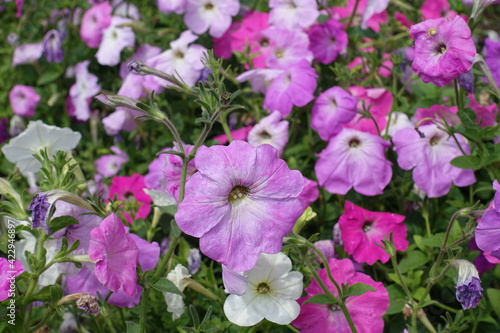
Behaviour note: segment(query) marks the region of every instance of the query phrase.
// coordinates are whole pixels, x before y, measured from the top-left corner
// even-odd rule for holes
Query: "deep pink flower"
[[[401,251],[405,251],[410,243],[407,240],[407,229],[404,223],[405,216],[391,213],[369,211],[357,206],[350,201],[346,201],[344,214],[339,218],[339,224],[345,251],[358,262],[372,265],[378,260],[384,264],[390,259],[389,255],[379,246],[383,246],[382,240],[390,238],[390,234],[393,233],[393,239],[396,250]]]
[[[231,26],[232,16],[237,15],[240,5],[238,0],[187,0],[186,12],[184,18],[184,22],[191,31],[197,34],[202,34],[208,30],[209,34],[214,37],[219,37],[223,35],[226,30]]]
[[[319,196],[319,191],[317,182],[304,177],[304,181],[305,183],[304,188],[300,194],[298,198],[299,200],[302,204],[304,210],[313,202],[317,200]]]
[[[392,73],[393,63],[389,60],[390,56],[390,54],[386,53],[383,54],[383,59],[387,59],[382,62],[382,63],[380,67],[377,72],[379,75],[385,78],[389,77]],[[364,57],[355,57],[352,62],[351,62],[347,65],[351,70],[357,67],[361,68],[361,72],[364,73],[370,73],[371,71],[369,67],[367,66],[367,62],[368,60]]]
[[[368,27],[376,32],[380,32],[380,24],[386,23],[388,18],[387,16],[387,12],[383,11],[379,13],[375,13],[375,9],[370,17],[366,17],[365,13],[370,2],[374,2],[378,1],[383,4],[388,0],[375,0],[377,1],[370,0],[348,0],[348,1],[345,7],[332,7],[333,17],[339,21],[346,18],[350,17],[353,13],[356,2],[358,2],[356,13],[356,17],[362,17],[362,22],[359,19],[355,21],[357,22],[363,23],[363,27]]]
[[[497,104],[493,103],[489,106],[481,105],[475,98],[474,94],[469,94],[468,97],[470,102],[467,106],[474,110],[476,114],[476,119],[475,123],[480,123],[481,127],[492,126],[497,125],[496,118],[497,114],[499,110]]]
[[[0,301],[4,301],[10,297],[14,297],[16,293],[11,294],[12,290],[10,285],[15,282],[15,278],[24,272],[24,269],[22,265],[19,261],[15,260],[10,261],[5,258],[1,257],[0,260]]]
[[[324,64],[329,64],[335,60],[339,54],[345,53],[348,43],[348,37],[343,25],[333,18],[324,23],[315,25],[310,28],[307,33],[308,33],[310,41],[310,48],[316,60]]]
[[[438,19],[444,16],[445,13],[449,11],[450,7],[448,0],[426,0],[420,9],[420,11],[425,18],[426,19]]]
[[[9,93],[9,98],[12,109],[14,114],[24,117],[30,118],[34,116],[36,107],[39,103],[42,97],[36,92],[34,88],[30,86],[20,85],[16,84]]]
[[[369,22],[372,18],[373,16],[378,15],[386,15],[386,10],[389,4],[390,0],[368,0],[368,1],[365,8],[363,12],[361,24],[360,25],[362,29],[367,29],[369,26]]]
[[[426,118],[430,118],[438,120],[444,119],[450,126],[454,126],[460,124],[460,120],[457,114],[458,110],[456,106],[449,107],[442,105],[434,105],[429,108],[419,108],[417,109],[414,117],[415,121],[421,125],[426,125],[432,123],[432,120],[422,120]]]
[[[231,133],[233,140],[239,140],[246,141],[248,136],[248,134],[251,130],[253,126],[245,126],[231,131]],[[222,134],[220,135],[214,136],[213,139],[214,140],[218,142],[218,144],[224,145],[224,144],[228,143],[228,139],[226,134]]]
[[[109,2],[105,1],[100,4],[92,6],[89,10],[87,10],[83,16],[80,31],[80,35],[83,41],[91,48],[97,48],[101,41],[103,36],[103,32],[111,23],[112,18],[111,17],[112,8]]]
[[[95,274],[100,282],[114,292],[118,292],[120,289],[130,296],[134,295],[137,291],[137,278],[136,269],[138,261],[139,250],[133,239],[126,233],[125,228],[116,214],[113,213],[102,221],[99,227],[95,228],[91,231],[91,237],[89,247],[89,256],[91,260],[96,261]]]
[[[362,118],[360,114],[348,123],[343,125],[344,127],[351,128],[376,135],[378,135],[377,126],[375,126],[374,120],[376,121],[379,131],[386,127],[387,117],[392,107],[393,99],[392,93],[383,88],[366,88],[358,86],[349,87],[349,92],[358,99],[357,107],[358,111],[367,111],[372,115],[374,119]]]
[[[198,172],[194,174],[186,184],[186,196],[183,202],[179,204],[175,219],[182,231],[189,235],[200,238],[200,249],[202,253],[234,270],[243,271],[251,269],[255,264],[261,252],[272,254],[279,252],[282,246],[282,238],[289,233],[303,210],[298,197],[304,186],[303,178],[300,172],[290,170],[284,161],[278,158],[276,149],[268,144],[254,147],[244,141],[234,141],[228,146],[201,147],[196,154],[195,161]]]
[[[471,37],[471,31],[464,20],[457,15],[453,20],[448,20],[444,18],[428,20],[412,26],[410,30],[410,36],[415,39],[415,53],[412,68],[422,79],[426,83],[431,82],[438,86],[444,86],[448,84],[453,80],[458,78],[460,74],[467,73],[472,67],[476,50],[474,42]]]
[[[490,69],[492,73],[493,78],[497,85],[500,86],[500,40],[495,41],[489,38],[485,38],[485,60]]]
[[[407,170],[413,169],[413,179],[416,185],[425,192],[429,198],[439,197],[445,195],[449,192],[452,183],[459,187],[468,186],[476,182],[473,170],[460,169],[451,165],[450,162],[453,158],[463,155],[453,138],[433,124],[419,126],[419,132],[411,128],[406,128],[399,131],[393,136],[394,149],[398,154],[398,163],[402,169]],[[455,134],[459,143],[466,153],[470,154],[469,147],[464,138],[459,134]]]
[[[102,120],[105,130],[108,135],[117,135],[120,131],[131,132],[137,128],[137,124],[135,120],[133,115],[128,110],[124,109],[117,109],[116,111],[110,114],[104,118]]]
[[[269,24],[288,30],[302,30],[309,27],[315,23],[316,19],[319,15],[316,0],[270,0],[269,5],[270,9]]]
[[[232,36],[234,32],[238,30],[242,23],[241,21],[234,21],[231,25],[222,36],[213,39],[213,48],[215,56],[220,57],[224,59],[228,59],[232,57],[233,52],[231,44],[232,42]]]
[[[261,119],[259,123],[254,126],[249,132],[247,141],[254,147],[264,144],[269,144],[277,149],[280,156],[283,152],[285,147],[288,142],[288,127],[289,123],[285,120],[281,120],[282,116],[279,111],[274,111],[269,115]]]
[[[358,296],[350,296],[345,300],[345,304],[357,330],[360,333],[383,333],[384,321],[382,317],[389,307],[390,302],[388,293],[381,282],[376,282],[369,276],[363,273],[355,272],[353,262],[348,259],[339,260],[335,259],[330,259],[329,264],[331,271],[333,277],[339,285],[343,284],[350,285],[357,283],[362,283],[367,284],[377,289],[376,291],[369,291],[362,295]],[[308,295],[297,300],[301,305],[301,311],[298,317],[292,323],[295,327],[300,328],[302,333],[330,332],[347,333],[351,332],[350,328],[344,315],[338,306],[325,304],[315,304],[311,303],[303,304],[305,301],[315,295],[324,294],[324,292],[316,281],[312,280],[310,285],[305,290]],[[322,269],[318,271],[319,277],[334,296],[338,296],[338,291],[330,280],[327,275],[326,269]]]
[[[389,182],[392,176],[391,162],[386,159],[385,154],[386,149],[390,146],[390,143],[377,136],[367,133],[345,128],[338,135],[331,139],[327,147],[318,155],[320,159],[316,162],[315,171],[319,184],[329,192],[344,195],[352,188],[359,193],[370,196],[381,194]]]
[[[320,94],[316,100],[312,110],[311,119],[311,128],[317,131],[322,140],[327,141],[339,133],[342,129],[342,124],[350,122],[357,115],[357,99],[340,87],[333,87]]]
[[[130,224],[133,219],[145,218],[148,216],[151,209],[150,204],[152,199],[142,190],[146,187],[144,183],[144,177],[139,174],[134,174],[131,176],[117,176],[113,178],[109,191],[109,198],[113,199],[116,195],[118,200],[128,200],[135,199],[139,205],[139,208],[136,214],[133,218],[127,214],[123,214]]]

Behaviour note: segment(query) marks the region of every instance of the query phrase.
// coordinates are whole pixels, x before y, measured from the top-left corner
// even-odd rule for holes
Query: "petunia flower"
[[[251,270],[244,272],[247,284],[243,295],[232,294],[228,296],[224,304],[224,312],[229,321],[240,326],[253,326],[265,318],[270,321],[282,325],[286,325],[292,322],[299,314],[300,307],[296,301],[302,294],[303,286],[303,275],[299,272],[291,271],[292,267],[291,260],[284,254],[280,252],[275,254],[269,254],[261,253],[257,262]]]
[[[459,108],[455,106],[449,107],[441,105],[433,105],[428,108],[418,108],[415,113],[414,117],[414,121],[421,125],[426,125],[431,123],[431,120],[422,120],[426,118],[440,119],[444,119],[448,125],[452,126],[457,125],[461,123],[460,119],[457,114]]]
[[[77,120],[86,121],[90,118],[91,113],[90,106],[90,99],[99,93],[101,87],[98,83],[98,77],[88,71],[88,67],[91,61],[87,60],[74,65],[74,69],[76,81],[71,87],[69,91],[70,99],[74,107],[73,115]]]
[[[133,115],[128,111],[124,109],[119,109],[102,119],[102,121],[105,130],[108,135],[118,135],[120,131],[131,132],[137,129],[137,124],[135,120]]]
[[[82,40],[86,43],[88,47],[93,48],[97,48],[101,42],[103,37],[103,33],[106,28],[111,24],[112,18],[111,14],[112,8],[108,1],[105,1],[101,3],[94,5],[83,14],[80,30],[80,35]]]
[[[168,292],[163,293],[167,306],[167,311],[172,313],[172,319],[175,320],[179,318],[184,313],[185,309],[184,301],[180,295]],[[177,288],[182,292],[184,291],[188,284],[188,279],[191,275],[186,267],[179,264],[168,273],[166,278],[174,283]]]
[[[463,310],[474,308],[478,305],[479,301],[483,298],[482,293],[483,289],[481,286],[481,281],[477,270],[473,264],[466,260],[454,260],[450,263],[459,270],[458,275],[456,290],[456,299],[461,303]]]
[[[104,155],[100,157],[95,161],[95,165],[96,171],[106,178],[114,176],[118,173],[120,169],[122,164],[126,163],[129,159],[128,155],[123,151],[116,146],[112,146],[110,150],[116,154]]]
[[[496,191],[492,205],[492,208],[487,210],[482,216],[475,230],[475,237],[478,248],[484,251],[487,260],[493,263],[500,263],[500,189],[500,185],[496,179],[493,183],[493,189]]]
[[[352,261],[348,259],[339,260],[330,258],[329,263],[331,274],[339,285],[345,284],[350,286],[356,283],[368,284],[376,289],[376,291],[369,291],[362,295],[358,296],[350,296],[345,299],[345,305],[351,317],[358,332],[369,333],[382,333],[384,329],[384,321],[382,317],[389,307],[390,302],[388,293],[382,282],[375,282],[370,276],[355,271],[354,266]],[[297,300],[301,306],[299,317],[293,321],[292,325],[300,329],[302,333],[329,332],[349,333],[351,330],[344,315],[339,306],[331,304],[316,304],[310,303],[304,304],[304,302],[313,296],[324,293],[320,286],[316,280],[312,280],[310,285],[305,290],[308,295]],[[327,288],[334,296],[338,296],[338,292],[336,288],[330,280],[327,275],[326,269],[321,269],[317,273]]]
[[[272,45],[266,59],[266,65],[271,68],[286,68],[294,65],[304,59],[310,63],[313,59],[313,55],[309,48],[309,37],[303,32],[286,30],[272,26],[261,33]]]
[[[356,6],[355,18],[354,22],[358,22],[370,28],[375,32],[379,32],[381,28],[380,25],[386,23],[388,19],[387,12],[385,11],[375,13],[375,10],[369,18],[368,15],[373,10],[367,7],[375,5],[374,10],[378,6],[384,6],[387,0],[348,0],[345,6],[341,7],[334,7],[331,9],[332,15],[336,20],[341,21],[346,18],[350,18]],[[364,13],[370,11],[366,14]]]
[[[472,67],[476,50],[474,42],[471,37],[471,31],[464,20],[460,16],[456,16],[453,20],[449,20],[442,18],[428,20],[412,26],[410,30],[410,36],[415,39],[415,53],[412,68],[415,73],[419,74],[425,83],[431,82],[438,86],[444,86],[448,84],[453,80],[458,78],[460,74],[467,73]]]
[[[315,171],[320,186],[324,187],[328,192],[345,195],[352,188],[359,193],[370,196],[381,194],[391,179],[392,175],[391,163],[386,159],[385,154],[386,149],[391,145],[388,142],[377,136],[367,133],[345,128],[338,135],[331,139],[327,147],[318,155],[320,159],[316,162]],[[375,173],[378,177],[372,177]]]
[[[404,223],[405,216],[386,212],[375,212],[366,210],[356,205],[349,201],[345,202],[344,212],[339,219],[339,223],[344,250],[358,262],[373,265],[377,260],[385,264],[390,258],[389,256],[381,246],[383,246],[382,240],[389,239],[392,232],[394,244],[397,251],[405,251],[409,244],[407,237],[407,229]]]
[[[125,228],[116,214],[112,213],[101,222],[100,226],[92,230],[89,246],[89,256],[91,260],[96,261],[95,274],[99,281],[115,293],[122,289],[127,295],[132,296],[137,292],[137,276],[136,269],[138,262],[139,250],[134,240],[125,232]]]
[[[390,120],[388,115],[387,123],[386,124],[386,128],[384,128],[382,132],[385,132],[387,126],[389,126],[388,133],[389,136],[393,137],[395,133],[401,129],[414,127],[414,126],[413,122],[411,122],[407,114],[397,111],[395,111],[390,114]]]
[[[193,248],[189,250],[189,255],[187,259],[189,273],[191,274],[195,274],[199,271],[201,263],[201,255],[199,250],[195,248]]]
[[[186,12],[184,18],[184,22],[191,31],[197,34],[202,34],[208,30],[209,34],[213,37],[219,37],[223,35],[226,30],[231,26],[232,16],[236,16],[240,8],[239,0],[187,0]]]
[[[300,194],[298,198],[300,202],[301,202],[304,210],[313,202],[317,200],[319,196],[319,191],[317,182],[304,177],[304,181],[305,183],[303,191]]]
[[[310,45],[309,47],[313,54],[315,59],[316,60],[324,64],[329,64],[335,60],[339,54],[345,53],[348,43],[348,36],[344,29],[344,27],[340,22],[333,18],[332,18],[322,24],[315,24],[307,31],[310,41]]]
[[[131,23],[131,19],[119,17],[120,16],[113,16],[110,24],[103,32],[103,37],[96,55],[98,63],[102,65],[113,66],[119,64],[121,51],[126,47],[133,47],[135,42],[135,34],[131,27],[123,26],[124,24]]]
[[[371,18],[373,16],[377,14],[387,13],[386,12],[386,10],[389,4],[390,0],[368,0],[364,12],[363,10],[362,20],[360,25],[362,29],[367,29],[369,26],[368,22]]]
[[[314,24],[319,14],[316,1],[314,0],[270,0],[269,3],[270,12],[269,19],[269,24],[288,30],[302,30],[307,28]]]
[[[284,148],[288,142],[288,121],[281,120],[282,116],[279,111],[274,111],[269,115],[261,119],[259,123],[257,124],[249,131],[247,141],[254,147],[264,144],[269,144],[277,149],[280,156],[283,152]]]
[[[39,161],[33,157],[33,154],[39,154],[40,150],[46,149],[49,157],[53,157],[57,151],[70,151],[76,147],[81,138],[80,132],[75,132],[68,128],[61,128],[44,124],[41,120],[29,122],[27,129],[16,137],[11,139],[8,144],[2,146],[2,151],[8,161],[15,164],[20,169],[21,173],[26,174],[30,172],[37,172],[41,169],[41,165]]]
[[[499,110],[497,104],[493,103],[488,106],[479,103],[475,98],[474,94],[470,94],[467,96],[470,101],[467,106],[474,110],[476,114],[476,119],[475,123],[479,124],[480,122],[481,127],[493,126],[497,126],[496,117]]]
[[[342,130],[342,124],[350,122],[357,115],[357,99],[340,87],[333,87],[321,93],[316,100],[313,107],[311,117],[311,128],[317,131],[322,140],[328,141],[336,135]]]
[[[278,253],[282,246],[282,238],[289,233],[303,210],[298,197],[304,186],[303,178],[300,172],[290,170],[284,161],[279,159],[276,149],[268,144],[254,147],[244,141],[234,141],[228,146],[201,147],[194,158],[198,172],[193,175],[187,183],[185,199],[179,205],[175,218],[180,229],[189,235],[200,238],[200,250],[207,256],[226,265],[231,269],[241,271],[252,269],[260,253]]]
[[[456,168],[449,163],[454,158],[463,154],[453,138],[433,124],[418,127],[418,131],[411,128],[406,128],[399,131],[393,136],[394,149],[398,156],[398,163],[401,168],[405,170],[409,170],[413,169],[413,179],[416,185],[426,193],[429,198],[439,197],[445,195],[449,192],[452,183],[459,187],[468,186],[476,182],[473,170]],[[459,134],[454,134],[466,154],[470,154],[469,147],[464,138]]]
[[[59,63],[62,61],[64,54],[62,47],[62,42],[63,38],[58,30],[52,29],[45,34],[43,41],[43,45],[44,49],[43,54],[48,62],[55,62]]]
[[[245,126],[240,128],[232,130],[231,129],[231,133],[233,140],[237,140],[246,141],[249,133],[252,130],[253,126]],[[222,145],[226,144],[229,141],[227,136],[225,133],[213,137],[213,140]]]
[[[16,84],[9,93],[9,98],[12,109],[14,114],[24,117],[30,118],[34,116],[35,110],[41,99],[41,96],[36,92],[34,88],[29,86],[21,85]]]
[[[157,3],[158,9],[164,13],[171,13],[182,14],[185,12],[187,5],[188,0],[158,0]]]
[[[149,215],[151,208],[151,198],[142,190],[146,187],[144,183],[144,177],[139,174],[134,174],[130,176],[115,176],[112,180],[109,191],[109,196],[112,200],[116,195],[117,200],[136,200],[138,205],[138,209],[135,216],[131,217],[128,213],[123,213],[126,219],[130,224],[134,219],[145,218]]]
[[[450,3],[446,0],[426,0],[423,4],[420,10],[425,19],[438,19],[444,16],[445,13],[449,11],[450,7]]]
[[[35,61],[42,57],[44,49],[42,41],[41,43],[26,44],[20,45],[15,48],[13,57],[12,62],[12,66],[16,66],[22,64],[30,63]]]
[[[496,82],[497,86],[500,86],[500,39],[486,38],[485,41],[485,60],[492,73],[493,79]]]
[[[20,262],[16,260],[8,260],[2,257],[0,260],[0,302],[15,296],[14,292],[11,288],[11,284],[15,283],[15,278],[24,272],[24,268]]]

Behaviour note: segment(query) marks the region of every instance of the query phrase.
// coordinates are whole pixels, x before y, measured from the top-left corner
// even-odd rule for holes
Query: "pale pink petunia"
[[[377,212],[369,211],[358,206],[349,201],[345,202],[344,212],[339,219],[339,223],[344,249],[348,255],[352,255],[355,261],[372,265],[377,261],[385,263],[391,258],[389,256],[381,246],[383,246],[382,240],[391,238],[391,233],[396,251],[405,251],[409,244],[407,237],[407,228],[404,223],[405,216],[386,212]]]
[[[123,224],[115,213],[113,213],[102,221],[99,227],[95,228],[91,231],[91,237],[89,247],[89,256],[91,260],[96,261],[95,274],[100,282],[115,293],[122,289],[127,295],[131,296],[137,293],[137,276],[136,269],[138,262],[139,249],[134,241],[126,232]]]
[[[391,162],[386,159],[385,154],[386,149],[390,146],[390,143],[377,136],[365,132],[344,128],[338,135],[331,139],[327,147],[318,155],[320,159],[316,162],[315,171],[320,186],[324,187],[328,192],[345,195],[352,188],[359,193],[370,196],[381,194],[390,181],[392,176]]]
[[[288,30],[302,30],[307,28],[314,24],[319,14],[316,1],[314,0],[270,0],[269,5],[270,9],[269,24]]]
[[[137,128],[137,124],[135,119],[133,115],[128,111],[124,109],[119,109],[102,119],[102,122],[104,126],[105,130],[108,135],[118,135],[120,131],[131,132]]]
[[[382,317],[389,307],[390,302],[388,293],[382,282],[375,282],[370,276],[355,271],[352,260],[346,259],[339,260],[330,258],[329,263],[331,274],[339,285],[345,284],[349,286],[358,283],[368,284],[376,289],[376,291],[368,291],[362,295],[347,297],[344,302],[358,332],[361,333],[382,333],[384,329],[384,321]],[[300,329],[302,333],[332,332],[341,333],[350,333],[351,330],[345,317],[339,306],[335,305],[310,303],[304,304],[305,301],[315,295],[324,294],[324,292],[316,280],[313,279],[308,287],[305,288],[307,296],[301,298],[297,301],[301,304],[301,310],[298,318],[293,321],[292,325]],[[336,297],[338,297],[338,292],[336,287],[330,280],[325,269],[321,269],[317,273],[329,291]]]
[[[112,18],[111,16],[112,8],[108,1],[106,1],[99,4],[93,6],[88,10],[87,10],[83,16],[81,25],[80,30],[80,35],[82,40],[86,43],[88,47],[93,48],[97,48],[101,42],[103,35],[103,31],[111,24]]]
[[[223,35],[226,30],[231,26],[232,16],[237,15],[240,5],[238,0],[187,0],[187,6],[184,21],[187,27],[193,32],[197,34],[202,34],[208,30],[209,34],[214,37],[219,37]]]
[[[99,64],[110,66],[114,66],[120,63],[120,59],[121,51],[126,47],[133,47],[135,42],[135,34],[131,27],[127,27],[122,25],[133,22],[129,19],[117,16],[113,16],[110,25],[103,31],[103,35],[96,57]]]
[[[182,14],[185,12],[187,5],[188,0],[158,0],[157,3],[158,9],[164,13],[171,13]]]
[[[118,173],[120,169],[122,164],[126,163],[129,159],[128,155],[118,147],[114,146],[110,148],[115,154],[104,155],[95,160],[94,164],[96,171],[100,174],[105,178],[114,176]]]
[[[42,57],[43,51],[44,49],[43,42],[39,43],[27,44],[20,45],[15,48],[13,57],[12,62],[12,66],[16,66],[22,64],[30,63],[35,61]]]
[[[292,66],[305,59],[310,63],[313,59],[313,55],[309,48],[309,39],[307,34],[299,31],[291,31],[275,27],[271,27],[262,32],[262,35],[272,43],[269,54],[267,56],[266,63],[267,67],[274,68],[286,68]]]
[[[255,264],[261,252],[272,254],[280,251],[283,237],[289,233],[303,209],[298,197],[304,186],[303,178],[300,172],[290,170],[284,161],[279,159],[276,149],[268,144],[254,147],[244,141],[234,141],[228,146],[201,147],[194,158],[198,172],[193,175],[187,183],[185,199],[179,205],[175,218],[180,229],[189,235],[200,238],[200,250],[208,257],[222,263],[232,270],[242,271],[251,269]]]
[[[263,118],[249,131],[247,141],[255,147],[264,144],[269,144],[277,149],[280,156],[283,152],[284,148],[288,142],[288,129],[289,121],[282,120],[282,116],[279,111],[275,111]]]
[[[33,87],[22,85],[15,85],[9,93],[9,98],[12,109],[14,114],[24,117],[30,118],[34,116],[36,107],[39,103],[42,97],[37,93]]]
[[[88,71],[88,67],[91,61],[87,60],[74,65],[74,69],[76,81],[70,88],[69,93],[74,109],[73,115],[74,115],[76,119],[83,121],[87,121],[90,117],[91,112],[89,103],[89,99],[93,97],[99,93],[101,87],[98,83],[98,77]]]
[[[407,128],[399,131],[393,136],[394,149],[398,156],[398,163],[401,168],[405,170],[409,170],[413,169],[413,179],[416,185],[426,193],[428,197],[433,198],[445,195],[449,192],[452,184],[460,187],[472,185],[476,180],[473,170],[467,169],[461,169],[453,166],[449,163],[453,158],[463,155],[457,144],[453,138],[433,124],[420,126],[418,130]],[[454,134],[466,154],[470,154],[470,150],[468,145],[464,138],[459,134]]]

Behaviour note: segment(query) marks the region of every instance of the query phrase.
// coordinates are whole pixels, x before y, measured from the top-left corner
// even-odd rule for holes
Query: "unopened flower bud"
[[[482,298],[482,294],[483,288],[481,287],[481,283],[478,272],[476,268],[473,264],[466,260],[455,260],[450,263],[459,270],[456,291],[456,296],[457,300],[461,303],[464,310],[469,309],[476,307],[479,302]]]

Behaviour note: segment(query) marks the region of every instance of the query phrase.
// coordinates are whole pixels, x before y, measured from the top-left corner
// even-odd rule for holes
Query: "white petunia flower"
[[[49,157],[53,157],[58,150],[69,152],[76,147],[81,138],[81,134],[68,128],[61,128],[44,124],[41,120],[36,121],[31,121],[28,125],[27,129],[16,137],[10,140],[10,142],[1,149],[7,159],[14,164],[20,169],[21,173],[25,175],[31,172],[37,172],[41,169],[41,165],[39,161],[33,157],[33,154],[38,154],[40,150],[46,149]]]
[[[183,313],[185,309],[184,303],[182,297],[177,294],[166,292],[163,293],[167,306],[167,311],[172,313],[172,319],[175,320],[179,318]],[[182,292],[183,292],[190,280],[190,276],[188,269],[180,264],[178,264],[175,268],[168,273],[167,279],[173,282],[178,288]]]
[[[240,296],[233,294],[229,295],[224,304],[224,311],[229,321],[240,326],[253,326],[265,318],[270,321],[281,325],[285,325],[291,323],[299,315],[300,307],[296,301],[301,295],[303,288],[303,275],[299,272],[289,272],[292,268],[291,260],[284,254],[280,252],[276,254],[269,254],[261,253],[256,265],[250,270],[242,274],[247,277],[248,283],[244,294]],[[227,290],[235,289],[227,285],[227,281],[225,280]]]

